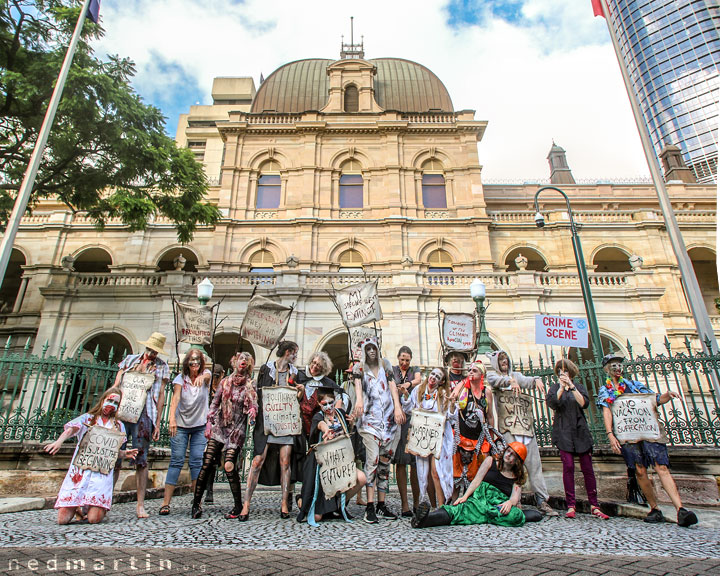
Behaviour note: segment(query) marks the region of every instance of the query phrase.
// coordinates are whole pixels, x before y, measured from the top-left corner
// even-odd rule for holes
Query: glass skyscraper
[[[695,172],[698,182],[716,182],[718,158],[718,103],[720,84],[720,0],[607,0],[614,29],[657,154],[667,145],[673,144],[681,148],[686,164]]]

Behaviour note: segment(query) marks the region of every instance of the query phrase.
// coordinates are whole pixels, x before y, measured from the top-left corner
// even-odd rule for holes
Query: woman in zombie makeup
[[[410,415],[414,409],[418,409],[443,414],[445,418],[440,457],[436,458],[432,455],[426,457],[416,456],[416,463],[418,478],[420,499],[428,499],[427,488],[430,478],[432,479],[437,506],[444,504],[452,497],[453,487],[453,453],[454,449],[453,432],[453,423],[458,418],[457,405],[457,394],[450,390],[448,376],[445,369],[439,367],[433,369],[426,380],[414,389],[408,398],[402,400],[404,412]]]
[[[237,464],[245,442],[248,420],[255,420],[257,413],[257,397],[252,378],[254,363],[253,357],[247,352],[237,353],[231,360],[232,373],[222,380],[216,392],[208,414],[205,435],[208,441],[203,458],[203,463],[196,482],[191,514],[194,519],[202,516],[201,501],[210,476],[214,475],[217,460],[222,454],[225,470],[234,500],[234,508],[224,516],[227,519],[239,518],[242,505],[242,494]]]
[[[346,492],[337,494],[332,498],[326,499],[318,477],[318,466],[313,448],[311,448],[304,462],[303,480],[301,497],[298,502],[300,509],[297,519],[299,523],[306,521],[313,526],[325,519],[341,518],[350,519],[345,507],[351,498],[361,491],[365,485],[366,477],[362,471],[357,470],[357,481],[354,487]],[[317,390],[317,397],[320,410],[312,418],[309,440],[311,446],[330,440],[340,435],[348,434],[349,427],[352,422],[351,417],[347,417],[345,411],[337,406],[336,389],[331,387],[322,387]]]
[[[58,524],[69,524],[76,515],[82,519],[87,518],[88,522],[93,524],[101,522],[112,504],[113,482],[113,469],[105,474],[87,469],[82,469],[71,463],[59,492],[55,506],[58,511]],[[121,391],[114,387],[107,390],[91,410],[65,424],[63,433],[54,441],[44,446],[44,451],[55,456],[66,439],[78,435],[78,444],[73,455],[74,460],[79,448],[79,442],[92,426],[97,426],[116,430],[125,434],[124,424],[115,418],[121,399]],[[137,449],[127,450],[120,449],[119,458],[134,458],[137,454]]]

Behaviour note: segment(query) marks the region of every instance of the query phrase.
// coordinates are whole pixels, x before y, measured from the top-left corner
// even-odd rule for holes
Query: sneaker
[[[430,502],[423,500],[416,509],[415,514],[411,522],[412,528],[421,528],[431,509]]]
[[[409,510],[408,510],[401,512],[401,517],[406,518],[411,518],[414,516],[414,512]]]
[[[378,518],[376,514],[375,507],[373,503],[369,503],[366,505],[366,509],[363,520],[369,524],[376,524],[379,522]]]
[[[538,505],[538,509],[544,516],[551,517],[558,517],[559,513],[552,508],[545,500]]]
[[[698,523],[698,519],[695,513],[683,507],[678,510],[677,517],[677,522],[678,526],[684,527],[688,527]]]
[[[644,522],[649,523],[660,523],[664,521],[664,516],[661,510],[657,508],[653,508],[647,516],[645,517]]]
[[[395,520],[398,519],[398,515],[393,512],[386,506],[385,502],[381,502],[377,504],[376,511],[385,519]]]

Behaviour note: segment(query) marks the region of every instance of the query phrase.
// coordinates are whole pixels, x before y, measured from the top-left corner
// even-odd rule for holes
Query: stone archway
[[[348,368],[349,364],[349,356],[348,337],[347,332],[339,332],[328,340],[322,347],[321,351],[327,353],[333,364],[333,369],[331,377],[334,377],[335,373],[339,371],[342,372]]]
[[[7,269],[0,288],[0,314],[11,313],[14,308],[21,288],[23,272],[22,266],[26,265],[26,258],[20,250],[13,248],[11,254]],[[18,301],[18,307],[22,304]]]
[[[251,343],[243,339],[238,351],[239,332],[223,332],[215,335],[213,346],[207,345],[204,347],[207,354],[214,360],[215,364],[220,364],[227,374],[230,369],[230,360],[236,352],[249,352],[255,360],[256,369],[258,369],[261,362],[265,362],[265,356],[258,358],[254,348]]]

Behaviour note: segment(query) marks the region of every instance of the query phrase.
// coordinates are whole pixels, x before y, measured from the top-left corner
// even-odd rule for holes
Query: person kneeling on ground
[[[435,526],[455,525],[490,524],[505,526],[521,526],[526,522],[536,522],[542,519],[541,513],[536,510],[523,511],[519,506],[523,485],[526,479],[526,474],[523,463],[527,454],[527,447],[521,442],[512,442],[504,452],[498,463],[491,457],[484,459],[474,479],[465,493],[451,505],[445,505],[431,512],[429,502],[425,501],[421,503],[415,516],[412,521],[413,528],[423,528]]]
[[[602,366],[608,376],[604,384],[599,387],[597,398],[597,405],[602,410],[604,422],[610,445],[614,453],[622,455],[629,469],[634,467],[638,483],[651,509],[644,521],[648,523],[661,523],[665,519],[662,512],[657,506],[657,498],[653,484],[648,475],[647,468],[653,466],[665,490],[677,511],[677,524],[682,527],[688,527],[698,522],[696,514],[683,507],[676,484],[669,470],[669,457],[665,443],[645,440],[634,443],[629,442],[621,444],[614,433],[612,405],[617,397],[624,393],[633,394],[652,394],[653,392],[640,382],[623,378],[623,357],[613,354],[607,354],[602,361]],[[661,405],[680,396],[678,392],[670,390],[662,394],[656,394],[656,404]]]

